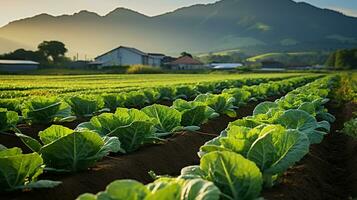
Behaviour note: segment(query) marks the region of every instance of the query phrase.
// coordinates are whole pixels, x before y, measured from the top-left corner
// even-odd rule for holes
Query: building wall
[[[180,64],[178,65],[173,65],[172,64],[171,69],[176,70],[200,70],[207,69],[207,67],[203,65],[190,65],[184,64]]]
[[[155,66],[161,66],[162,62],[162,58],[161,57],[157,57],[151,56],[153,57],[149,57],[149,60],[148,65]]]
[[[12,72],[21,71],[29,71],[38,69],[38,65],[22,65],[20,64],[16,65],[18,64],[10,65],[0,64],[0,71]]]
[[[138,54],[123,48],[121,48],[106,54],[96,59],[97,60],[94,61],[104,63],[100,66],[125,66],[130,65],[143,64],[143,60],[142,55]]]
[[[121,61],[121,65],[124,66],[133,65],[142,64],[144,63],[143,56],[139,54],[137,54],[133,52],[126,49],[120,49],[120,54],[119,52],[118,57],[120,57]]]

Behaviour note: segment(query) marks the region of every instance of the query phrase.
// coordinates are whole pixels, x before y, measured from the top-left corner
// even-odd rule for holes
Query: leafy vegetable
[[[77,130],[86,130],[93,131],[97,133],[102,136],[113,136],[118,138],[122,145],[122,148],[127,152],[131,152],[137,149],[142,145],[148,143],[153,143],[157,138],[152,120],[152,119],[143,112],[135,109],[118,108],[115,114],[109,113],[105,113],[98,116],[92,118],[89,122],[81,124],[77,127]]]
[[[102,109],[104,105],[104,103],[103,99],[97,97],[91,96],[73,96],[68,99],[67,102],[71,107],[73,113],[78,117],[90,117],[94,115],[96,113],[104,112],[108,112],[111,110],[109,109]]]
[[[172,108],[173,108],[181,112],[182,116],[181,123],[184,126],[199,126],[206,122],[210,119],[212,119],[218,116],[218,115],[213,109],[201,102],[191,101],[193,102],[188,102],[184,100],[180,99],[179,99],[175,101],[174,102]]]
[[[47,188],[51,188],[55,187],[61,183],[61,182],[50,181],[44,180],[37,181],[38,176],[43,173],[43,161],[40,155],[36,153],[28,154],[22,154],[21,149],[17,148],[7,149],[3,146],[0,145],[0,191],[11,191],[21,189]]]
[[[125,98],[124,106],[128,108],[139,108],[143,107],[147,104],[150,103],[145,94],[141,92],[137,91],[131,91],[133,92],[126,93]]]
[[[201,159],[201,163],[199,169],[190,170],[196,174],[203,174],[202,178],[213,182],[220,190],[222,194],[222,199],[237,199],[248,200],[253,199],[258,197],[262,188],[262,184],[263,182],[261,173],[256,165],[239,154],[227,151],[216,151],[204,155]],[[200,169],[201,173],[197,173]]]
[[[355,119],[352,119],[344,124],[344,127],[342,131],[344,133],[351,136],[352,137],[356,138],[357,136],[357,118],[353,118]]]
[[[273,177],[278,175],[282,173],[301,159],[308,153],[309,149],[309,140],[306,135],[302,134],[296,130],[287,130],[280,126],[268,126],[261,131],[260,136],[251,146],[246,156],[250,160],[256,163],[262,172],[264,176],[264,180],[268,186],[273,186]]]
[[[228,94],[232,96],[235,100],[234,104],[235,106],[239,106],[243,105],[247,103],[251,96],[251,94],[250,92],[245,90],[241,88],[234,88],[230,89],[227,89],[223,90],[224,95],[225,94]]]
[[[17,134],[28,147],[34,151],[38,152],[42,157],[46,165],[57,170],[72,171],[77,171],[86,170],[111,152],[117,152],[122,151],[119,140],[116,138],[101,138],[97,133],[88,131],[80,132],[76,132],[70,129],[58,125],[54,125],[49,128],[39,133],[40,139],[43,145],[30,137],[22,134]]]
[[[5,108],[10,111],[14,111],[18,113],[21,113],[21,107],[20,109],[21,101],[18,99],[0,99],[0,108]]]
[[[325,136],[330,129],[330,125],[327,121],[317,122],[315,118],[306,112],[301,110],[288,110],[276,120],[276,123],[278,123],[289,129],[295,129],[307,135],[309,139],[311,144],[314,144],[319,143],[323,140],[324,134]]]
[[[195,101],[204,103],[208,106],[215,110],[215,112],[219,113],[220,114],[225,114],[229,116],[230,117],[236,117],[236,113],[234,109],[236,108],[233,104],[235,101],[234,97],[231,97],[231,96],[227,94],[215,95],[210,94],[206,94],[204,95],[200,95],[196,97]]]
[[[8,111],[7,109],[1,108],[0,109],[0,132],[5,132],[12,129],[15,129],[17,124],[19,120],[19,117],[17,113],[13,111]]]
[[[22,114],[25,120],[26,121],[31,124],[33,123],[38,124],[48,124],[54,122],[58,122],[70,120],[73,120],[73,117],[71,117],[71,110],[70,106],[58,99],[54,97],[36,97],[24,103],[22,111]]]
[[[136,181],[132,180],[122,180],[116,181],[107,186],[106,190],[95,195],[91,194],[84,194],[77,198],[77,200],[117,199],[134,200],[155,200],[159,199],[176,200],[218,200],[220,195],[220,191],[213,183],[200,179],[187,180],[170,178],[162,178],[157,180],[153,183],[146,185],[146,186]]]
[[[155,104],[154,105],[143,108],[142,111],[143,112],[153,119],[154,125],[155,123],[156,132],[163,134],[170,133],[184,129],[181,125],[181,113],[178,111],[172,108],[166,106]]]
[[[157,92],[158,91],[160,95],[160,99],[162,100],[166,100],[170,101],[175,99],[176,95],[175,94],[175,88],[171,87],[159,87],[161,88],[157,88]]]
[[[254,116],[260,114],[266,114],[270,111],[271,111],[272,108],[277,108],[278,106],[279,105],[273,102],[263,102],[261,103],[255,107],[254,112],[253,110],[253,114]]]
[[[184,99],[189,99],[193,98],[197,96],[197,91],[195,91],[195,89],[191,86],[179,86],[177,87],[176,88],[176,95],[175,99],[183,98]]]
[[[125,100],[124,96],[120,95],[108,94],[104,95],[103,94],[104,107],[109,109],[114,112],[118,107],[122,107],[124,106],[124,102]]]

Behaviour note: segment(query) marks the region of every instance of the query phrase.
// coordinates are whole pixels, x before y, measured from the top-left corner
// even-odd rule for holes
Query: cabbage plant
[[[176,94],[175,94],[176,92],[174,87],[160,87],[158,88],[157,89],[157,90],[159,94],[160,100],[164,100],[171,101],[175,99],[176,98]]]
[[[71,109],[74,115],[80,118],[86,117],[90,117],[98,113],[104,112],[108,112],[111,110],[108,108],[102,108],[104,107],[104,103],[103,99],[95,96],[74,96],[66,99],[66,101],[71,107]]]
[[[330,124],[326,121],[317,122],[316,118],[313,117],[313,116],[306,112],[301,110],[288,110],[282,114],[275,122],[285,127],[285,128],[298,130],[300,132],[307,135],[311,144],[314,144],[321,143],[324,137],[330,130]]]
[[[104,107],[109,109],[111,111],[115,112],[115,110],[119,107],[123,107],[125,99],[123,95],[107,94],[106,94],[102,96],[104,103]]]
[[[126,152],[130,152],[134,151],[144,144],[152,143],[159,140],[155,132],[154,124],[152,118],[147,115],[143,112],[136,109],[118,108],[115,113],[105,113],[98,116],[93,117],[90,122],[86,122],[79,125],[76,130],[82,131],[86,131],[86,130],[95,132],[102,136],[117,137],[121,143],[122,147]]]
[[[155,200],[159,199],[176,200],[220,200],[220,192],[218,188],[211,182],[201,179],[196,179],[188,180],[172,178],[160,178],[154,182],[147,185],[143,185],[143,184],[134,180],[119,180],[112,183],[107,186],[106,190],[95,195],[87,193],[82,195],[77,198],[77,200],[89,200],[112,199],[139,200]]]
[[[213,182],[218,187],[221,192],[221,199],[232,199],[249,200],[257,198],[259,196],[262,189],[262,185],[263,181],[261,172],[254,162],[251,161],[236,153],[228,151],[215,151],[204,155],[201,159],[200,166],[190,166],[183,169],[182,170],[180,178],[189,179],[201,178]]]
[[[55,122],[59,122],[70,121],[75,119],[71,114],[71,108],[67,103],[63,102],[55,97],[36,97],[31,99],[23,104],[22,111],[23,116],[25,121],[30,124],[47,124]]]
[[[21,134],[17,134],[26,145],[32,150],[40,154],[44,160],[47,167],[56,171],[74,172],[84,170],[86,170],[111,152],[117,152],[122,151],[118,138],[114,137],[100,137],[97,133],[89,131],[78,132],[62,126],[54,125],[39,133],[41,143],[38,141],[26,135]]]
[[[244,105],[248,102],[251,97],[251,93],[250,92],[240,88],[234,88],[230,89],[227,89],[223,90],[222,94],[227,94],[235,98],[234,106],[240,106]]]
[[[209,94],[202,94],[198,96],[197,96],[195,100],[194,101],[198,102],[202,102],[206,104],[208,106],[215,110],[216,113],[228,115],[230,117],[236,117],[236,114],[235,109],[238,108],[234,106],[235,98],[230,95],[226,94],[217,95]]]
[[[178,98],[185,99],[191,99],[197,96],[198,93],[197,92],[194,88],[195,87],[189,86],[180,86],[176,87],[176,90],[175,99],[180,99]]]
[[[222,136],[205,144],[205,145],[201,147],[200,156],[204,155],[209,152],[220,151],[231,151],[242,155],[255,163],[263,174],[264,181],[267,186],[272,186],[279,175],[299,161],[308,153],[310,144],[309,139],[306,134],[301,133],[297,130],[287,129],[279,125],[262,125],[264,126],[259,126],[253,129],[237,126],[231,126],[227,132],[226,136]]]
[[[0,133],[3,132],[5,132],[11,130],[16,130],[16,126],[19,120],[19,117],[17,113],[13,111],[8,111],[8,110],[4,108],[0,108]]]
[[[217,113],[211,108],[204,103],[200,102],[193,101],[189,102],[186,101],[181,99],[177,99],[177,100],[173,102],[173,106],[171,107],[181,112],[181,124],[184,126],[199,126],[205,123],[209,120],[215,118],[219,116],[219,114]]]
[[[55,187],[62,182],[51,181],[47,180],[37,180],[38,176],[42,174],[44,169],[43,160],[38,153],[26,154],[22,154],[21,148],[14,148],[8,149],[0,144],[0,191],[9,191],[25,189],[47,188],[51,188]]]
[[[141,111],[148,115],[148,116],[152,118],[152,120],[154,123],[155,127],[155,131],[158,135],[159,136],[164,136],[169,135],[175,132],[186,130],[193,131],[200,129],[200,127],[193,125],[197,123],[197,121],[193,120],[182,121],[182,114],[177,110],[163,105],[153,104],[155,105],[148,106],[142,109]],[[181,124],[182,122],[186,125]],[[203,114],[203,112],[200,113]]]
[[[0,99],[0,108],[5,108],[11,111],[14,111],[18,113],[21,113],[21,107],[20,109],[21,102],[20,100],[16,98],[17,99]]]
[[[132,108],[139,108],[143,107],[149,103],[150,103],[146,96],[143,92],[137,91],[131,91],[133,92],[129,92],[124,95],[125,100],[124,105],[125,107]]]

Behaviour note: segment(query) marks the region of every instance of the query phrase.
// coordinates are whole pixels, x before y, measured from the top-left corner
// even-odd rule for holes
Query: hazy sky
[[[46,13],[54,15],[68,14],[72,14],[81,10],[87,10],[96,12],[103,15],[117,7],[126,7],[151,16],[174,10],[175,9],[183,6],[187,6],[199,3],[211,3],[218,0],[1,0],[0,11],[0,26],[7,24],[9,22],[14,20],[33,16],[37,14]],[[349,15],[357,16],[357,0],[304,0],[317,6],[325,8],[331,8],[345,13]]]

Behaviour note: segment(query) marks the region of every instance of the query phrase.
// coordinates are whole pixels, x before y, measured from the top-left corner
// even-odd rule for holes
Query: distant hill
[[[245,59],[249,62],[254,62],[273,61],[283,63],[284,65],[291,66],[315,65],[319,64],[321,65],[325,63],[329,55],[329,53],[323,52],[291,52],[289,53],[269,53],[256,56]]]
[[[6,39],[0,37],[0,52],[6,52],[15,50],[19,48],[28,48],[28,49],[32,47],[28,46],[27,46],[23,44]]]
[[[0,38],[22,44],[26,46],[34,47],[43,40],[60,40],[67,44],[71,54],[80,53],[93,57],[120,45],[133,46],[148,52],[161,52],[171,54],[177,54],[183,51],[195,53],[217,51],[232,49],[239,49],[243,51],[258,53],[276,51],[287,51],[330,50],[341,48],[349,48],[357,45],[357,18],[347,16],[335,11],[318,8],[306,3],[300,3],[290,0],[223,0],[212,4],[202,5],[196,5],[179,9],[162,15],[151,17],[123,8],[116,9],[104,16],[100,16],[94,12],[82,11],[73,15],[65,15],[56,17],[45,14],[12,22],[0,29]],[[2,53],[12,48],[1,48]],[[0,40],[1,47],[3,41]]]

